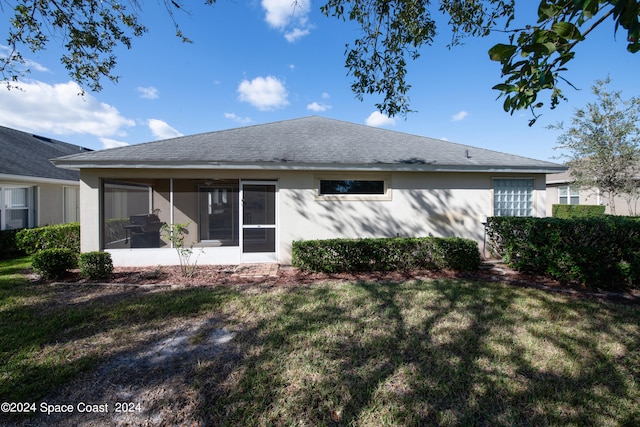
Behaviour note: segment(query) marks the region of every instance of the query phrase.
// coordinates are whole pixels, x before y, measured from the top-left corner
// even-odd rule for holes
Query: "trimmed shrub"
[[[78,261],[78,265],[80,274],[82,277],[86,277],[92,280],[108,279],[113,272],[113,265],[110,253],[94,251],[95,252],[80,253]]]
[[[463,271],[476,270],[480,262],[480,255],[477,242],[468,239],[428,237],[424,238],[379,238],[357,239],[337,239],[302,241],[294,241],[292,247],[292,264],[297,267],[313,271],[329,272],[394,271],[416,269],[428,269],[432,270],[449,269]]]
[[[555,204],[552,207],[552,217],[567,219],[568,218],[576,218],[597,216],[601,216],[605,214],[606,207],[602,205],[577,205]]]
[[[44,279],[57,279],[65,276],[69,270],[74,268],[77,266],[78,260],[77,253],[71,249],[61,248],[42,249],[34,254],[32,260],[32,265],[35,271]]]
[[[7,259],[16,258],[25,255],[25,252],[18,248],[16,240],[16,235],[20,229],[9,229],[0,231],[0,259]]]
[[[64,248],[72,250],[79,254],[80,250],[80,224],[76,222],[77,223],[60,224],[20,230],[16,236],[16,240],[18,247],[30,255],[42,249],[59,248]]]
[[[591,288],[614,290],[640,286],[640,219],[631,217],[605,216],[564,219],[554,218],[488,217],[487,232],[488,241],[493,251],[503,257],[503,260],[516,270],[547,275],[564,282],[577,281]]]

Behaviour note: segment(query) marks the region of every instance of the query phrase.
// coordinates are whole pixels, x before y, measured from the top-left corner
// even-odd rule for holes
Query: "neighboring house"
[[[78,221],[79,217],[79,172],[70,170],[65,170],[55,167],[49,160],[57,157],[91,151],[85,148],[59,141],[0,126],[0,199],[0,230],[21,228]]]
[[[186,245],[194,244],[199,263],[233,264],[248,262],[269,262],[290,263],[292,241],[312,239],[411,236],[460,236],[483,242],[485,217],[495,215],[546,216],[545,174],[567,170],[561,165],[444,141],[314,116],[304,118],[213,132],[59,158],[53,162],[60,167],[81,171],[81,251],[108,250],[118,266],[177,264],[177,255],[157,230],[162,222],[189,224]]]
[[[549,174],[546,179],[547,185],[547,216],[552,216],[552,204],[572,204],[595,205],[606,205],[605,213],[609,214],[613,213],[609,204],[608,196],[600,194],[597,188],[592,189],[580,188],[574,184],[569,170],[561,173]],[[615,208],[616,215],[637,215],[639,204],[637,198],[630,203],[623,197],[619,196],[614,198]]]

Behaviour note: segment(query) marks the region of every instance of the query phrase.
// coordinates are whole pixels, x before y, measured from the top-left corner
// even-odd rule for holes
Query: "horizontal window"
[[[319,193],[321,195],[385,195],[385,180],[329,180],[321,179]]]

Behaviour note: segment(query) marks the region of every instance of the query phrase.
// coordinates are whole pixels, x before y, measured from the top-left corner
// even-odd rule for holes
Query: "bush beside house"
[[[480,262],[480,255],[477,243],[473,240],[458,238],[445,238],[428,237],[424,238],[379,238],[357,239],[338,239],[299,241],[294,241],[292,249],[292,264],[296,267],[318,272],[389,271],[420,269],[440,270],[447,269],[466,271],[477,269]]]
[[[494,253],[500,255],[512,268],[521,271],[547,275],[564,282],[576,281],[594,289],[617,290],[640,287],[640,218],[609,216],[601,216],[565,219],[555,218],[505,217],[488,217],[487,230],[487,237]]]
[[[23,250],[29,255],[43,249],[60,248],[64,248],[72,250],[78,253],[80,252],[80,223],[72,223],[46,226],[28,229],[22,229],[16,235],[16,241],[19,248]]]
[[[80,275],[91,280],[108,279],[113,272],[113,265],[110,253],[94,251],[95,252],[80,253],[78,260],[78,266],[80,271]]]
[[[25,252],[18,247],[16,240],[16,236],[20,229],[11,229],[7,230],[0,230],[0,259],[7,259],[16,258],[25,255]]]
[[[37,251],[32,258],[32,264],[34,271],[38,273],[43,279],[58,279],[64,277],[68,272],[70,270],[77,267],[78,261],[78,254],[73,250],[65,248],[48,248]]]
[[[70,223],[68,224],[52,225],[29,229],[23,229],[15,234],[16,246],[28,254],[33,256],[32,264],[34,269],[44,279],[57,279],[63,277],[69,270],[79,267],[81,276],[94,280],[101,279],[108,279],[113,271],[113,265],[110,253],[98,252],[80,253],[80,223]]]

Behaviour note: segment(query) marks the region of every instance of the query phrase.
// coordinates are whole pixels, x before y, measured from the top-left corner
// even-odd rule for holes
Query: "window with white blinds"
[[[0,229],[4,230],[9,229],[16,229],[25,228],[30,226],[29,220],[30,216],[30,188],[24,187],[5,187],[0,189]]]
[[[494,179],[494,216],[533,216],[533,197],[534,179]]]

